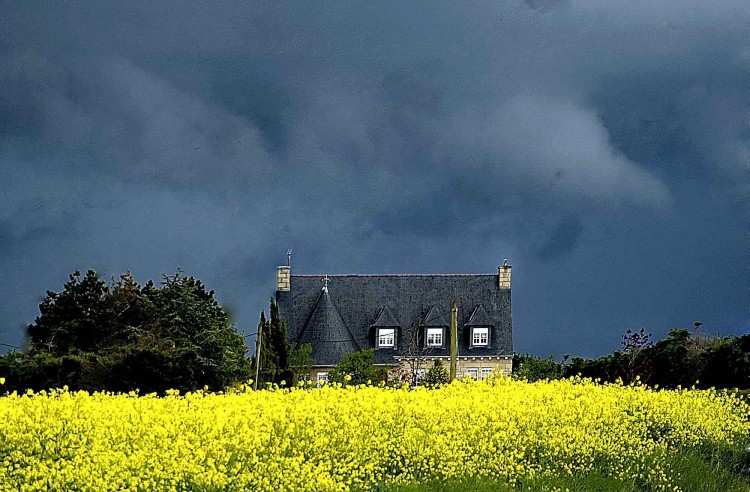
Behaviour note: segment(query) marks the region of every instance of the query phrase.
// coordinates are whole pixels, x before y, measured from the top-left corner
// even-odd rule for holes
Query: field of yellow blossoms
[[[675,490],[666,456],[673,451],[687,448],[708,450],[743,445],[749,436],[748,405],[733,397],[698,390],[654,391],[642,386],[601,385],[578,380],[529,383],[499,378],[490,380],[457,382],[437,390],[370,387],[331,387],[261,391],[240,390],[229,394],[171,394],[165,397],[58,391],[43,393],[11,394],[0,398],[0,485],[9,490],[296,490],[367,490],[377,484],[392,484],[467,477],[491,478],[510,484],[548,474],[575,474],[596,471],[608,476],[633,478],[650,490]]]

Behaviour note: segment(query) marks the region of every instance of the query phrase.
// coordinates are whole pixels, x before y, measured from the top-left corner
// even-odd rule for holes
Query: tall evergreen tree
[[[260,323],[263,327],[261,342],[261,355],[260,359],[261,367],[260,373],[261,375],[260,382],[265,383],[271,382],[279,384],[283,381],[291,385],[295,374],[289,369],[289,358],[292,347],[287,338],[286,322],[280,317],[278,305],[272,297],[270,303],[270,319],[266,321],[264,312],[261,313]]]

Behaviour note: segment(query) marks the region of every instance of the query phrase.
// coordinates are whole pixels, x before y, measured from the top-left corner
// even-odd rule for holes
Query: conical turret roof
[[[297,339],[298,345],[311,344],[313,348],[311,356],[314,360],[316,365],[336,365],[344,354],[360,350],[359,345],[346,325],[334,303],[327,288],[323,288],[320,293]]]

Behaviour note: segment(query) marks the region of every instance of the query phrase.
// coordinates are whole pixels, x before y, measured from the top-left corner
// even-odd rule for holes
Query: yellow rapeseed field
[[[370,387],[287,389],[255,392],[243,389],[227,394],[189,393],[164,396],[57,391],[0,397],[0,452],[3,462],[0,483],[6,490],[258,490],[262,491],[367,489],[378,483],[394,483],[470,476],[496,478],[509,483],[546,474],[575,474],[595,470],[619,478],[637,477],[655,490],[675,490],[665,457],[674,450],[697,447],[705,449],[742,444],[750,433],[747,405],[732,397],[698,390],[654,391],[641,386],[601,385],[578,380],[529,383],[500,378],[476,382],[457,382],[437,390]]]

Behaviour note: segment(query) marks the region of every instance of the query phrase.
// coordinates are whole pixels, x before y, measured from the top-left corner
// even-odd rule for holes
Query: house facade
[[[448,368],[450,360],[452,305],[457,304],[457,377],[484,377],[498,370],[508,376],[512,369],[513,351],[511,305],[511,266],[505,263],[493,274],[293,275],[289,266],[278,266],[276,298],[281,316],[286,322],[290,342],[296,345],[311,344],[314,362],[311,378],[318,381],[326,380],[328,373],[346,353],[371,348],[375,350],[375,363],[395,370],[415,369],[421,374],[439,357]]]

